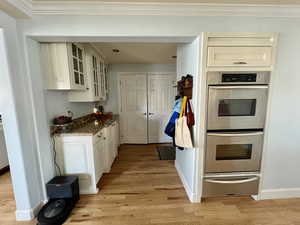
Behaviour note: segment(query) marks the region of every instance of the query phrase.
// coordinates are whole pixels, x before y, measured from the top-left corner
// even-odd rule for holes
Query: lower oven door
[[[232,195],[254,195],[258,194],[259,181],[259,177],[257,176],[242,176],[237,177],[226,177],[208,178],[204,178],[203,183],[203,190],[202,197],[214,197]]]
[[[235,132],[233,133],[207,133],[207,144],[205,166],[205,172],[208,173],[243,172],[247,172],[251,171],[255,172],[260,170],[260,165],[262,149],[263,139],[263,132]]]
[[[215,130],[238,129],[260,129],[264,128],[267,104],[268,89],[268,85],[263,85],[259,86],[257,85],[253,86],[247,85],[249,86],[209,86],[208,107],[208,130]]]

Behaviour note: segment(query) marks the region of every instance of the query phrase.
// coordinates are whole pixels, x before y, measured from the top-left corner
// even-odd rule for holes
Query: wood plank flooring
[[[99,194],[95,195],[83,195],[66,224],[73,225],[185,225],[300,225],[300,199],[267,200],[263,201],[255,201],[247,197],[213,198],[207,199],[200,204],[191,204],[188,199],[175,169],[173,161],[159,161],[154,145],[123,145],[110,173],[105,175],[99,184],[100,190]],[[0,176],[0,220],[1,224],[10,225],[14,224],[31,225],[36,224],[33,222],[23,223],[14,221],[15,219],[14,215],[15,205],[12,194],[11,185],[9,182],[9,175]]]

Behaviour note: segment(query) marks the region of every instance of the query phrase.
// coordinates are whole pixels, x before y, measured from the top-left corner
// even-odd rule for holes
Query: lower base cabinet
[[[61,171],[62,175],[75,175],[79,177],[80,193],[83,194],[94,194],[98,193],[98,189],[97,184],[104,173],[109,172],[113,162],[117,154],[117,150],[119,145],[116,128],[118,123],[114,122],[113,124],[103,129],[93,136],[71,136],[70,134],[65,136],[55,136],[56,144],[55,146],[57,154],[56,161]]]

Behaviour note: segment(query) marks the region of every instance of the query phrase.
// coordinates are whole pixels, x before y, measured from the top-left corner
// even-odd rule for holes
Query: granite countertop
[[[72,129],[68,131],[62,131],[61,133],[57,134],[54,135],[57,136],[92,136],[94,135],[104,128],[109,126],[114,122],[118,120],[118,116],[114,115],[111,119],[103,120],[94,120],[90,122],[86,123],[79,127]]]

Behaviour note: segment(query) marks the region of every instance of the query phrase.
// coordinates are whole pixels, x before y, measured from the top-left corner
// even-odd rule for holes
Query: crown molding
[[[0,0],[3,1],[9,2],[30,18],[33,15],[142,15],[173,16],[220,16],[271,17],[277,17],[296,18],[300,17],[300,5],[273,5],[251,4],[217,4],[195,3],[177,3],[155,2],[114,2],[90,1],[86,1],[82,0],[78,1],[63,0],[59,1],[47,1],[19,0]]]
[[[0,3],[0,9],[1,9],[13,17],[18,18],[30,18],[32,15],[32,0],[1,0]]]
[[[32,9],[34,15],[158,15],[165,16],[163,15],[172,16],[241,16],[264,17],[300,17],[300,5],[255,5],[251,4],[247,5],[243,4],[214,4],[192,3],[177,3],[147,2],[112,2],[90,1],[32,1],[33,8]]]

